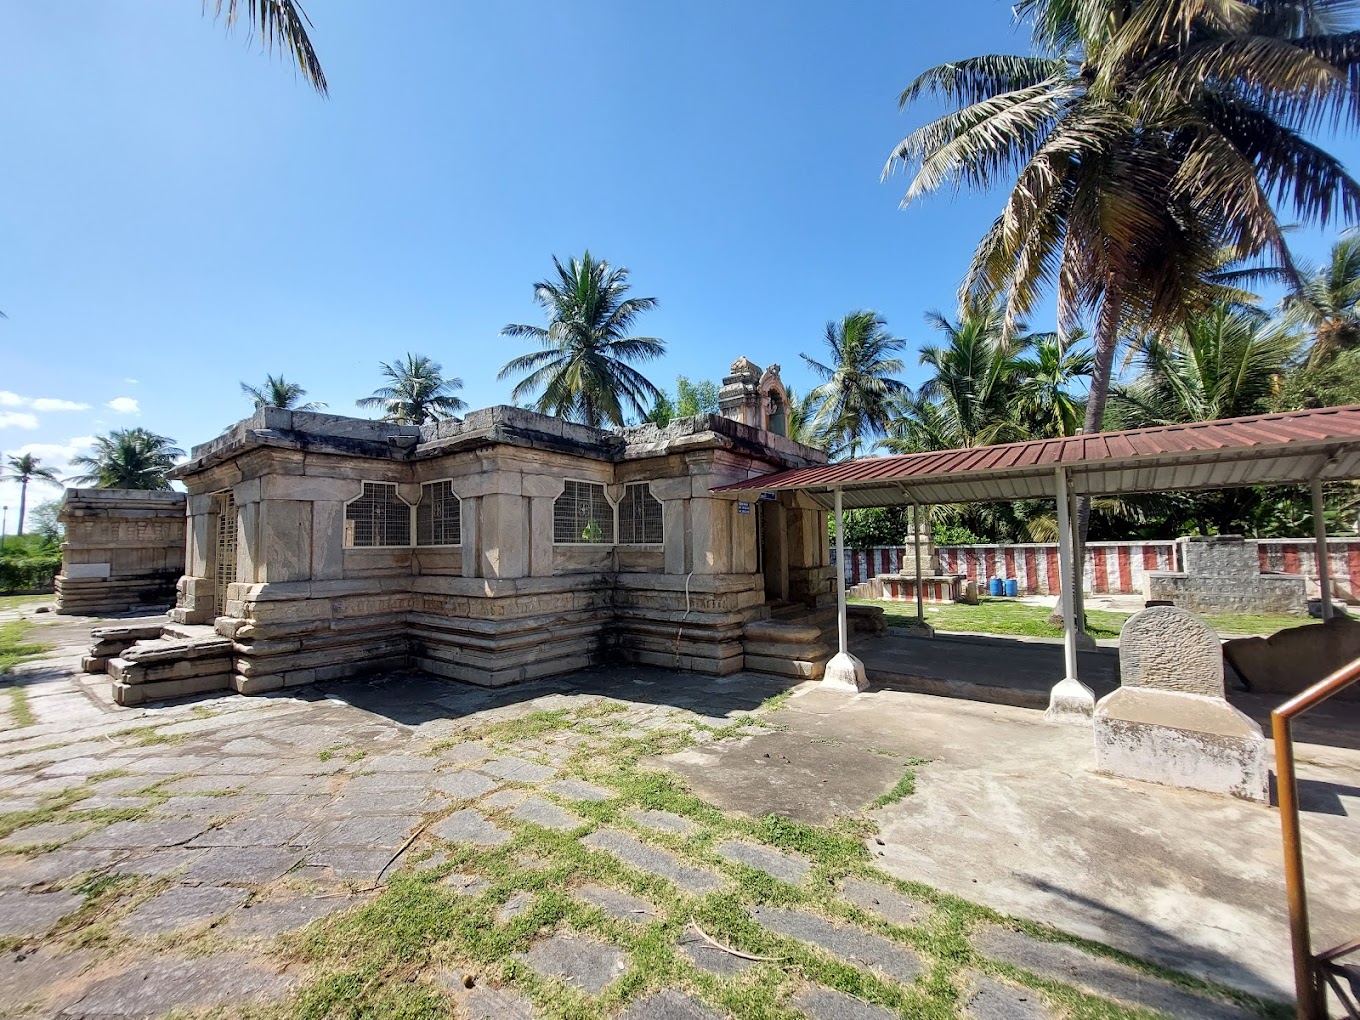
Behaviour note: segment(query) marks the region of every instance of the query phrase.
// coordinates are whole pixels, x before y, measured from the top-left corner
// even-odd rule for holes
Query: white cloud
[[[12,427],[28,430],[37,430],[39,421],[35,415],[25,412],[0,412],[0,428]]]
[[[0,391],[0,406],[20,407],[26,405],[26,399],[10,391]]]
[[[53,411],[79,411],[89,409],[91,405],[84,403],[57,398],[35,398],[31,405],[34,410],[42,412]]]
[[[128,397],[117,397],[108,402],[105,406],[114,411],[121,414],[136,414],[140,413],[139,403],[136,399]]]
[[[122,381],[127,384],[137,385],[139,382],[139,380],[135,378],[126,378]]]

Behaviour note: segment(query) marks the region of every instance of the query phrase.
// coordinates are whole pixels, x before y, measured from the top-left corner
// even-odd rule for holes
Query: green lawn
[[[953,604],[926,607],[926,620],[939,632],[972,632],[1008,636],[1061,637],[1062,629],[1048,622],[1051,610],[1010,599],[983,597],[979,605]],[[1267,636],[1281,629],[1320,622],[1307,617],[1283,616],[1207,616],[1205,620],[1221,634]],[[1116,638],[1129,613],[1089,610],[1087,614],[1088,633],[1095,638]],[[885,617],[889,625],[905,625],[915,618],[915,603],[903,602],[852,600],[860,604],[877,605],[885,609]]]
[[[7,623],[0,623],[0,674],[6,673],[14,666],[29,659],[37,657],[49,650],[49,646],[27,641],[28,632],[32,625],[25,621],[12,621]]]
[[[38,595],[0,595],[0,611],[17,609],[28,605],[54,601],[55,596],[51,594],[42,594]]]

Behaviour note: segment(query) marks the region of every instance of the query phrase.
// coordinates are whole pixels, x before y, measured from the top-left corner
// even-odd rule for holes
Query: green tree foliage
[[[242,381],[240,386],[243,393],[252,400],[255,408],[259,409],[267,406],[302,411],[312,411],[324,408],[326,403],[316,402],[301,402],[307,391],[299,384],[286,381],[282,375],[277,376],[267,375],[264,383],[254,387]]]
[[[954,61],[925,71],[902,92],[901,105],[941,101],[954,109],[910,134],[893,150],[884,173],[904,168],[913,174],[904,203],[948,186],[986,191],[1010,183],[1003,210],[977,248],[962,289],[973,301],[1004,293],[1009,321],[1027,314],[1050,286],[1056,289],[1060,329],[1088,318],[1094,323],[1094,364],[1085,424],[1089,432],[1101,428],[1117,342],[1123,334],[1172,329],[1223,293],[1212,277],[1222,266],[1224,248],[1233,261],[1265,256],[1286,267],[1291,263],[1274,202],[1299,220],[1322,224],[1360,214],[1360,188],[1339,161],[1304,137],[1321,123],[1354,127],[1360,120],[1353,82],[1360,71],[1360,49],[1354,42],[1355,4],[1298,0],[1019,0],[1016,14],[1033,29],[1033,53],[1027,56],[989,55]]]
[[[624,425],[625,409],[645,418],[662,392],[629,363],[653,360],[665,354],[665,342],[657,338],[629,336],[633,323],[644,312],[657,306],[655,297],[629,298],[628,270],[594,258],[587,250],[580,259],[571,258],[565,266],[554,256],[555,277],[534,284],[534,300],[547,311],[548,327],[510,323],[500,335],[531,339],[543,349],[515,358],[504,366],[497,378],[520,377],[511,394],[514,401],[538,393],[536,410],[595,427]]]
[[[884,318],[874,312],[861,310],[826,324],[824,342],[830,355],[829,363],[822,363],[804,354],[800,355],[808,367],[822,382],[812,393],[818,409],[815,418],[815,428],[829,446],[845,450],[852,459],[869,443],[887,431],[891,419],[892,397],[907,392],[907,387],[895,377],[903,372],[905,366],[898,356],[906,341],[889,334]]]
[[[453,394],[464,386],[461,378],[444,378],[440,364],[425,356],[409,353],[392,364],[380,363],[381,374],[390,381],[370,395],[355,402],[360,408],[381,408],[383,420],[404,425],[419,425],[453,416],[466,408],[466,402]]]
[[[1270,410],[1279,411],[1360,404],[1360,349],[1344,350],[1331,359],[1317,365],[1310,363],[1296,368],[1284,374],[1270,400]]]
[[[701,380],[695,383],[682,375],[677,378],[677,398],[676,403],[678,416],[685,417],[702,414],[719,413],[719,386],[711,380]]]
[[[72,478],[75,483],[103,488],[146,490],[165,490],[170,488],[168,474],[178,458],[184,457],[184,451],[174,446],[173,440],[139,428],[117,430],[96,438],[94,453],[73,458],[72,467],[84,468],[86,472]]]
[[[30,530],[45,546],[53,548],[58,547],[64,535],[64,527],[58,519],[61,505],[61,500],[47,500],[34,507],[30,515]]]
[[[42,466],[40,461],[28,452],[20,455],[12,456],[7,459],[4,477],[11,481],[19,482],[20,488],[20,500],[18,510],[17,534],[22,536],[24,532],[28,487],[31,481],[46,482],[50,484],[60,484],[59,478],[53,470]]]
[[[1300,266],[1298,287],[1284,298],[1283,305],[1288,321],[1309,330],[1313,337],[1308,363],[1311,369],[1320,369],[1340,353],[1360,347],[1360,234],[1351,233],[1333,245],[1328,263],[1320,267]]]

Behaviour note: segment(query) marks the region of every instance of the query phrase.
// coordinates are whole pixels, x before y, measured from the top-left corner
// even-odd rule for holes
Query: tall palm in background
[[[298,69],[311,85],[323,96],[328,95],[328,83],[309,36],[310,20],[298,0],[214,0],[214,19],[223,20],[230,31],[239,20],[244,20],[249,33],[258,36],[263,47],[270,53],[277,49],[291,56]],[[204,9],[208,7],[208,0],[204,0]]]
[[[96,438],[94,453],[73,458],[71,466],[86,468],[85,473],[74,477],[71,481],[98,487],[143,490],[164,490],[170,488],[168,474],[177,459],[184,456],[184,451],[174,446],[175,441],[140,428],[117,430]]]
[[[853,459],[863,446],[886,432],[890,424],[892,397],[906,391],[906,385],[895,378],[906,368],[898,356],[906,341],[890,334],[883,317],[872,311],[860,310],[826,324],[824,342],[830,354],[829,364],[822,363],[805,354],[799,356],[822,382],[811,394],[818,408],[813,425],[829,447],[842,448]]]
[[[409,353],[392,364],[380,363],[380,371],[389,380],[389,384],[377,388],[371,396],[359,399],[355,403],[362,408],[382,408],[384,420],[403,425],[420,425],[455,415],[466,408],[466,402],[453,394],[464,385],[460,378],[443,378],[441,365],[424,356]]]
[[[299,384],[286,381],[283,376],[267,375],[264,383],[258,386],[252,386],[244,382],[240,383],[242,392],[252,400],[257,410],[266,406],[292,410],[311,411],[326,407],[324,402],[301,402],[307,391]]]
[[[1095,359],[1089,349],[1079,345],[1085,338],[1085,331],[1077,331],[1065,338],[1056,332],[1031,336],[1027,351],[1015,360],[1014,370],[1020,381],[1016,411],[1031,438],[1074,435],[1082,426],[1086,401],[1073,390],[1092,375]]]
[[[1320,267],[1302,267],[1297,288],[1285,297],[1283,305],[1288,320],[1308,329],[1314,337],[1309,353],[1309,367],[1319,368],[1343,351],[1360,347],[1360,234],[1350,233],[1333,246],[1328,262]]]
[[[24,532],[27,490],[30,481],[37,480],[60,485],[60,481],[54,470],[42,466],[40,461],[29,452],[7,458],[5,479],[20,483],[20,499],[18,512],[17,535],[22,536]]]
[[[948,185],[986,190],[1014,177],[1003,211],[978,246],[962,288],[968,299],[1005,294],[1009,322],[1029,312],[1048,287],[1056,289],[1060,330],[1091,317],[1095,352],[1085,427],[1100,430],[1116,347],[1121,335],[1173,328],[1218,296],[1209,276],[1222,264],[1224,247],[1235,261],[1264,256],[1287,269],[1290,259],[1273,203],[1278,202],[1297,218],[1321,224],[1360,213],[1360,188],[1338,161],[1303,136],[1320,124],[1360,124],[1360,49],[1351,33],[1355,4],[1301,0],[1020,0],[1015,10],[1033,29],[1034,55],[984,55],[937,66],[921,74],[900,96],[903,107],[932,96],[956,108],[906,137],[891,154],[884,172],[915,171],[903,204]]]
[[[657,338],[628,335],[638,315],[657,306],[655,297],[629,298],[628,270],[596,259],[587,250],[580,259],[571,258],[565,266],[554,256],[555,278],[536,283],[533,300],[547,311],[548,327],[514,324],[504,326],[500,335],[533,339],[542,349],[513,359],[499,372],[498,379],[521,375],[511,394],[515,401],[537,394],[535,410],[595,427],[623,425],[625,409],[643,418],[662,392],[628,362],[649,361],[664,355],[665,342]]]

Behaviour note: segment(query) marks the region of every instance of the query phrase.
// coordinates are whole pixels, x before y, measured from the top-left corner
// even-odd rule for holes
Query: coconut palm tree
[[[857,456],[862,446],[886,432],[891,420],[890,406],[893,395],[906,392],[907,386],[894,377],[904,370],[904,364],[897,356],[906,341],[890,334],[883,317],[874,311],[860,310],[826,324],[824,342],[831,356],[829,365],[822,363],[805,354],[799,356],[822,382],[811,394],[817,405],[814,426],[828,447],[843,448],[850,458]]]
[[[1084,424],[1089,432],[1101,428],[1117,340],[1123,335],[1170,329],[1215,300],[1217,288],[1205,278],[1222,265],[1225,246],[1235,261],[1264,257],[1286,268],[1291,265],[1274,203],[1301,220],[1320,224],[1360,214],[1360,188],[1336,159],[1304,137],[1319,124],[1360,124],[1354,79],[1360,74],[1360,49],[1352,32],[1355,5],[1312,0],[1020,0],[1015,10],[1034,30],[1032,56],[991,55],[959,60],[925,71],[902,92],[901,105],[936,97],[955,109],[912,133],[893,150],[884,174],[903,168],[914,173],[903,204],[948,185],[985,190],[1014,181],[1003,209],[975,252],[962,289],[969,298],[1005,293],[1010,322],[1027,313],[1049,286],[1056,288],[1060,329],[1070,329],[1085,316],[1092,320],[1095,358]]]
[[[251,398],[257,410],[266,406],[303,411],[314,411],[326,407],[325,402],[314,402],[300,403],[307,391],[299,384],[286,381],[283,376],[267,375],[263,384],[255,386],[240,382],[242,393]]]
[[[1322,268],[1301,266],[1298,287],[1284,298],[1283,306],[1288,320],[1306,328],[1314,335],[1308,359],[1309,368],[1318,368],[1330,361],[1340,352],[1360,347],[1360,234],[1350,232],[1333,246],[1328,262]]]
[[[636,317],[657,306],[656,298],[627,298],[629,270],[595,259],[587,250],[580,259],[571,258],[565,266],[554,256],[555,278],[535,283],[534,300],[547,311],[548,327],[512,324],[503,327],[501,335],[531,339],[543,349],[510,360],[497,377],[523,376],[511,392],[513,401],[537,394],[536,410],[596,427],[623,424],[625,408],[643,417],[661,392],[628,362],[649,361],[664,355],[665,343],[660,338],[628,336]]]
[[[29,452],[18,455],[9,457],[6,464],[7,472],[5,476],[8,480],[18,482],[20,486],[20,500],[18,510],[17,535],[22,536],[25,522],[27,489],[30,482],[36,480],[60,485],[60,479],[52,469],[43,467],[40,461]]]
[[[1036,334],[1029,338],[1028,349],[1013,362],[1018,384],[1017,414],[1032,438],[1075,435],[1083,423],[1085,400],[1072,391],[1077,382],[1090,379],[1095,361],[1088,348],[1076,346],[1086,337],[1083,330],[1065,338],[1057,333]]]
[[[229,30],[244,16],[248,33],[258,36],[263,47],[272,53],[276,49],[290,55],[305,79],[322,95],[328,95],[328,83],[307,31],[312,24],[298,0],[214,0],[214,19],[223,20]],[[208,8],[208,0],[204,0],[204,10]]]
[[[362,408],[382,408],[384,420],[403,425],[420,425],[455,415],[466,408],[466,402],[453,394],[464,385],[460,378],[445,379],[442,375],[442,366],[425,356],[409,353],[392,364],[380,363],[381,372],[391,383],[377,388],[371,396],[359,399],[355,403]]]
[[[96,438],[94,454],[72,458],[71,465],[86,468],[86,472],[71,479],[74,483],[106,488],[149,490],[164,490],[170,488],[168,473],[177,459],[184,456],[184,451],[174,446],[173,440],[139,428],[117,430]]]

